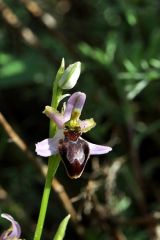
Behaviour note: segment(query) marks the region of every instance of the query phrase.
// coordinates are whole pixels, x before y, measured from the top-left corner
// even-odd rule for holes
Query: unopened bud
[[[80,62],[76,62],[76,63],[69,65],[65,70],[63,74],[60,79],[59,78],[58,84],[61,89],[72,89],[76,84],[80,74],[81,68],[81,64]]]

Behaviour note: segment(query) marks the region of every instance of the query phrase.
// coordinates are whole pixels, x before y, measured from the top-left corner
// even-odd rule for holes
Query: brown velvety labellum
[[[77,141],[71,141],[67,138],[63,139],[65,140],[61,139],[59,142],[59,152],[62,158],[62,160],[65,166],[67,173],[70,178],[79,178],[81,175],[84,169],[86,164],[89,157],[89,147],[87,143],[82,139],[78,138]]]

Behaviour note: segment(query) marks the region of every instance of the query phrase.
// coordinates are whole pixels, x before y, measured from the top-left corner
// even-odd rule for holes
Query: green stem
[[[48,169],[45,183],[44,190],[42,198],[41,204],[37,226],[35,231],[34,240],[40,240],[41,238],[45,218],[48,204],[49,197],[50,195],[52,180],[56,172],[60,162],[60,158],[57,154],[56,156],[53,156],[49,157],[48,165]],[[57,109],[58,105],[58,100],[62,92],[58,87],[58,85],[57,83],[63,72],[60,67],[60,69],[57,74],[54,84],[53,88],[53,92],[51,106],[55,109]],[[56,131],[56,126],[54,122],[50,121],[50,125],[49,136],[52,137],[55,135]]]
[[[51,187],[51,185],[53,177],[55,174],[59,164],[60,160],[59,156],[53,156],[49,157],[48,167],[48,171],[47,173],[45,185],[43,194],[42,199],[40,210],[38,221],[34,237],[34,240],[40,240],[41,238],[44,222],[46,214],[48,203]]]

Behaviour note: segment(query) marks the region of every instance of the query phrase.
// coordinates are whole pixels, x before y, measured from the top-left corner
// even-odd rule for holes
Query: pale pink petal
[[[45,115],[55,122],[57,126],[59,129],[63,128],[64,124],[64,119],[63,115],[56,110],[49,106],[46,106],[44,111],[43,112]]]
[[[46,157],[57,154],[58,152],[58,146],[59,140],[63,138],[64,137],[62,132],[60,131],[58,131],[54,138],[52,138],[46,139],[42,141],[37,143],[36,146],[36,151],[37,155],[39,155],[45,157]]]
[[[19,223],[16,221],[14,219],[11,215],[5,213],[1,214],[2,215],[0,216],[4,218],[11,222],[12,226],[12,230],[9,229],[4,232],[0,237],[0,239],[4,240],[11,239],[19,239],[19,238],[21,234],[21,229]]]
[[[59,129],[63,128],[64,124],[64,119],[62,114],[54,112],[52,112],[51,116],[50,114],[50,119],[54,121]]]
[[[83,120],[79,120],[80,127],[83,134],[84,133],[89,131],[94,127],[95,127],[96,124],[94,120],[92,119],[94,118],[90,118],[90,119]]]
[[[86,142],[88,143],[90,151],[90,155],[98,155],[105,154],[112,150],[112,148],[107,146],[102,145],[98,145],[91,143],[87,141]]]
[[[84,93],[80,92],[76,92],[74,93],[73,93],[70,97],[67,102],[66,107],[64,114],[64,121],[66,122],[70,120],[71,116],[72,113],[75,109],[79,111],[80,114],[82,110],[86,99],[86,95]]]

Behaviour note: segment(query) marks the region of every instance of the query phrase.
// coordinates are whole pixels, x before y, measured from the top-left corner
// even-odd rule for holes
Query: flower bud
[[[76,63],[69,65],[65,70],[61,78],[59,79],[58,84],[61,89],[72,89],[76,84],[80,74],[81,68],[81,64],[80,62],[76,62]]]

